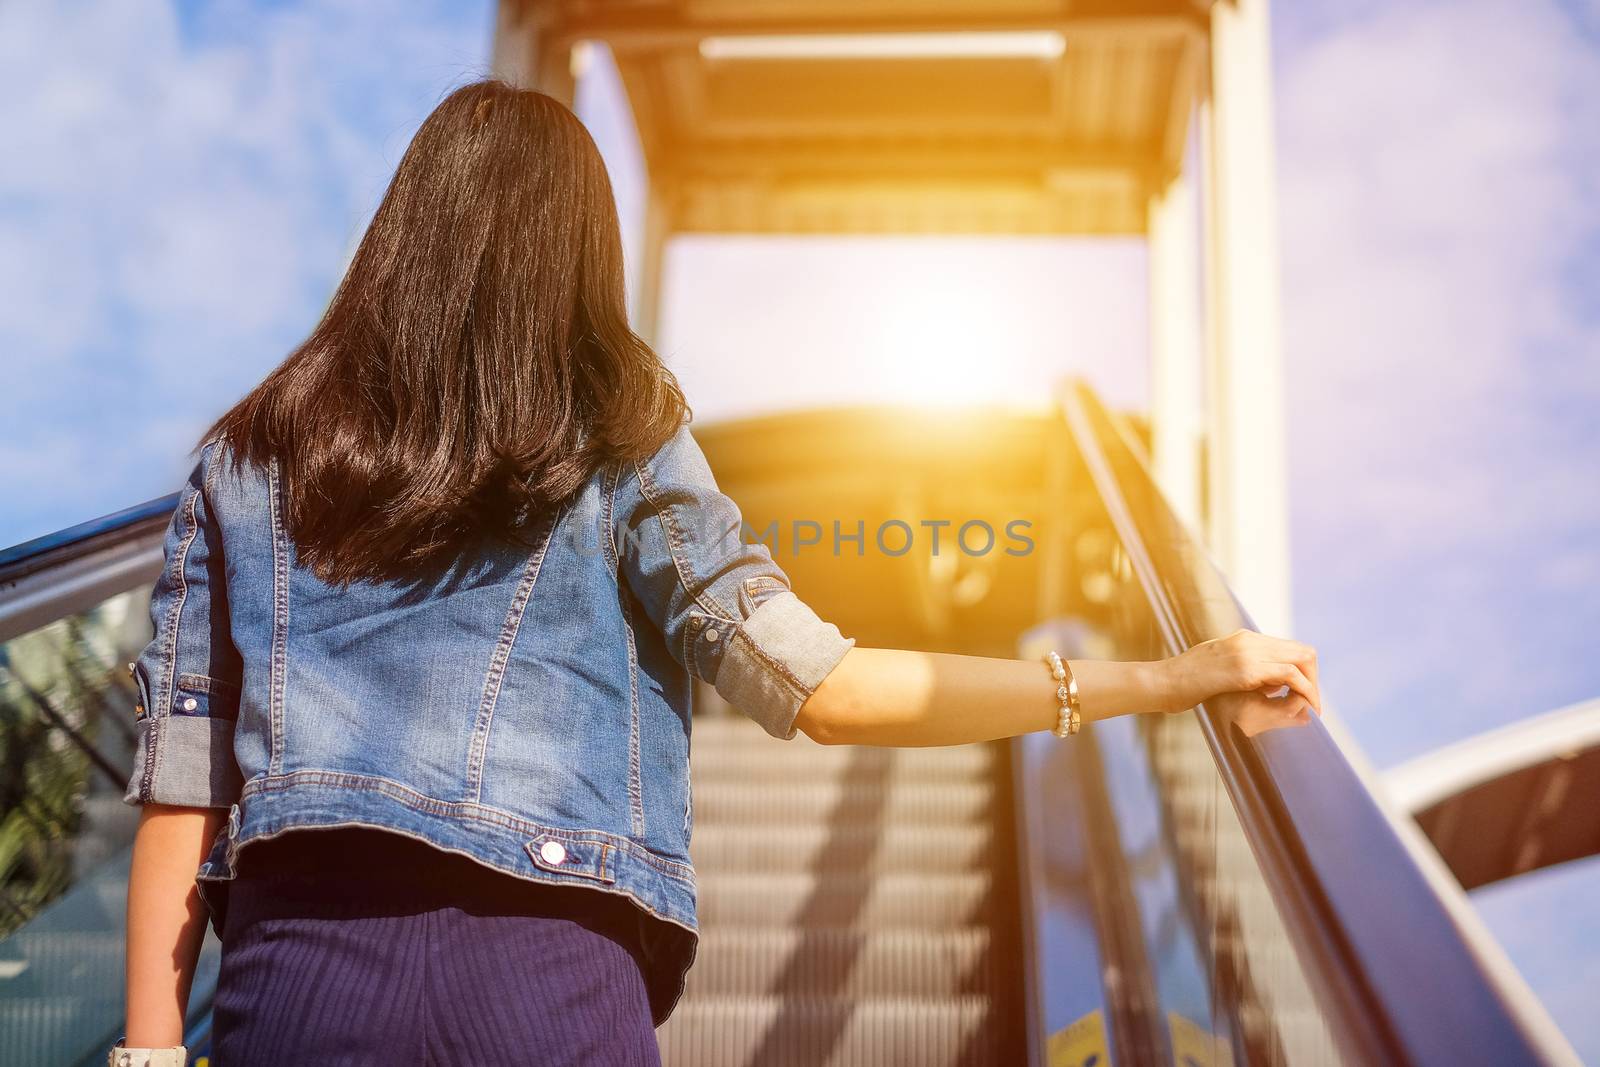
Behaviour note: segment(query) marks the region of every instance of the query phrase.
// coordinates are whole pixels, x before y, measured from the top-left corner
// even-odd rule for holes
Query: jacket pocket
[[[136,690],[134,712],[135,722],[141,722],[150,716],[151,710],[150,690],[144,669],[138,662],[129,662],[128,669]]]

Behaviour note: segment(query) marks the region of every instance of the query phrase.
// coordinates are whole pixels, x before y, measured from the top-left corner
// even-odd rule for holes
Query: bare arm
[[[195,876],[227,813],[215,808],[185,808],[148,804],[143,807],[134,847],[127,910],[127,1045],[131,1048],[163,1048],[181,1045],[190,988],[206,924],[206,910],[195,883]]]
[[[1058,719],[1055,685],[1043,663],[857,647],[851,649],[803,705],[795,722],[801,731],[820,743],[889,746],[953,745],[1001,738],[1052,728]],[[1083,720],[1089,722],[1132,713],[1181,711],[1223,693],[1239,694],[1223,703],[1225,713],[1247,734],[1306,721],[1309,711],[1321,709],[1314,649],[1300,643],[1242,630],[1166,660],[1129,662],[1069,660],[1079,688]],[[1268,695],[1286,686],[1290,689],[1283,698]]]

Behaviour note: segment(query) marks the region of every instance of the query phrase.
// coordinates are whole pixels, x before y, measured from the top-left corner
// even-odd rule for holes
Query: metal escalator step
[[[982,742],[951,746],[921,746],[902,748],[861,745],[824,745],[801,733],[787,740],[774,737],[752,721],[736,715],[731,717],[697,716],[693,719],[691,750],[719,746],[748,746],[756,751],[778,753],[810,752],[836,755],[832,758],[844,758],[865,754],[872,758],[892,760],[896,758],[933,753],[968,752],[976,754],[966,758],[988,757],[992,759],[995,755],[990,745]]]
[[[1015,952],[1015,918],[1001,785],[1006,781],[1003,749],[995,745],[900,750],[815,744],[804,737],[780,743],[744,719],[697,719],[691,755],[695,821],[691,850],[698,874],[701,941],[682,1002],[658,1034],[666,1067],[754,1067],[1010,1065],[1021,1058],[1021,1010],[1009,961]]]
[[[0,1001],[0,1064],[31,1065],[60,1061],[61,1049],[71,1049],[73,1059],[90,1045],[94,1036],[85,1039],[84,1034],[94,1035],[104,1028],[107,1019],[120,1019],[123,1006],[120,986],[113,986],[114,996],[89,997],[64,994],[8,997]]]
[[[696,785],[730,781],[825,780],[872,780],[890,783],[989,781],[994,773],[994,757],[988,749],[979,745],[911,750],[810,746],[806,748],[725,744],[716,746],[704,745],[696,738],[691,756],[691,776]]]
[[[711,874],[700,879],[698,903],[700,922],[707,930],[757,926],[853,927],[859,929],[900,928],[946,928],[984,921],[995,905],[996,887],[989,871],[967,873],[869,876],[851,873]]]
[[[850,1064],[874,1067],[985,1067],[1004,1063],[1003,1054],[986,1037],[987,1030],[1007,1022],[983,996],[929,999],[901,997],[860,1000],[841,998],[728,997],[685,1000],[657,1033],[665,1067],[845,1067]]]
[[[19,932],[6,939],[0,946],[0,962],[11,975],[6,981],[7,1000],[23,991],[46,995],[78,994],[87,989],[121,989],[125,956],[124,939],[120,932],[101,930],[58,930],[47,932]]]
[[[773,756],[783,755],[867,766],[881,766],[901,762],[994,762],[994,753],[984,744],[898,748],[867,745],[823,745],[800,734],[789,740],[775,739],[753,724],[729,728],[706,728],[697,722],[692,731],[691,757],[721,751],[738,750],[752,755]]]
[[[817,744],[803,734],[799,734],[788,742],[772,737],[753,721],[741,715],[736,714],[694,715],[692,725],[692,735],[696,743],[717,738],[758,739],[766,743],[812,745]]]
[[[966,822],[990,818],[995,796],[992,782],[890,784],[882,781],[758,781],[701,783],[693,789],[695,817],[702,822],[741,823],[780,821],[788,825],[800,819],[841,821],[882,820],[902,824],[910,822],[935,823]]]
[[[690,854],[701,876],[720,871],[771,872],[833,871],[878,874],[893,872],[948,873],[985,870],[993,861],[996,845],[992,825],[974,824],[951,826],[851,825],[835,827],[800,820],[777,831],[773,827],[696,823]]]
[[[773,995],[786,997],[848,996],[854,998],[881,996],[945,997],[968,993],[990,994],[995,988],[994,961],[989,951],[991,934],[986,927],[958,927],[940,931],[918,930],[863,931],[833,928],[712,929],[702,935],[695,966],[688,981],[687,995]]]
[[[705,749],[715,747],[746,747],[760,752],[815,753],[827,758],[848,759],[855,756],[890,760],[910,756],[968,751],[978,754],[966,758],[993,757],[991,745],[982,742],[953,746],[927,746],[895,748],[866,745],[823,745],[800,732],[788,740],[773,737],[752,721],[738,715],[728,716],[696,716],[693,721],[691,749]]]

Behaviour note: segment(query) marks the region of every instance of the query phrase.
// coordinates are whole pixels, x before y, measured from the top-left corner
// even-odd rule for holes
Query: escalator
[[[1568,1062],[1571,1054],[1411,825],[1394,818],[1321,723],[1243,740],[1203,708],[1176,716],[1113,720],[1065,742],[1045,734],[967,747],[885,750],[775,741],[706,692],[698,695],[692,743],[693,817],[702,941],[682,1002],[658,1035],[668,1065],[777,1064],[1419,1064]],[[840,411],[728,423],[695,431],[721,481],[811,605],[863,644],[1012,657],[1054,646],[1070,657],[1157,658],[1250,623],[1203,551],[1169,512],[1146,471],[1142,430],[1078,384],[1055,413]],[[174,497],[0,554],[0,1065],[95,1063],[120,1030],[122,909],[133,817],[117,800],[130,758],[133,692],[123,668],[148,638],[147,603]],[[193,1001],[191,1045],[204,1052],[217,946],[208,942]]]
[[[693,742],[694,840],[702,940],[684,998],[659,1035],[665,1063],[677,1065],[770,1064],[1014,1064],[1022,1062],[1022,987],[1014,962],[1020,947],[1004,756],[998,745],[896,750],[820,746],[802,737],[781,743],[739,717],[721,716],[696,723]]]

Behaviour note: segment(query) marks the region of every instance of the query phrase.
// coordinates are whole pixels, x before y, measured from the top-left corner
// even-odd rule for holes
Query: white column
[[[549,5],[541,0],[501,0],[498,6],[491,52],[491,71],[493,76],[518,87],[538,89],[572,107],[575,99],[575,76],[572,67],[574,42],[556,31],[551,25],[552,13]]]
[[[496,19],[491,49],[491,76],[516,86],[525,87],[533,85],[536,62],[539,25],[535,3],[531,0],[500,0],[497,6]]]
[[[633,307],[634,331],[653,347],[661,345],[661,318],[666,246],[673,229],[671,189],[667,181],[661,176],[651,175],[647,189],[645,215],[640,267],[637,274],[638,288]]]
[[[1151,359],[1151,418],[1153,475],[1175,512],[1193,530],[1201,535],[1201,450],[1204,362],[1202,357],[1197,218],[1192,182],[1182,173],[1150,199],[1148,213],[1149,304]]]
[[[1275,180],[1267,0],[1233,0],[1212,7],[1210,106],[1203,113],[1203,143],[1207,166],[1208,453],[1210,538],[1214,553],[1240,600],[1263,630],[1285,634],[1292,632],[1288,535],[1285,393],[1281,357]]]

